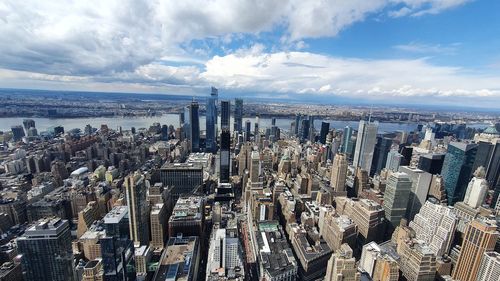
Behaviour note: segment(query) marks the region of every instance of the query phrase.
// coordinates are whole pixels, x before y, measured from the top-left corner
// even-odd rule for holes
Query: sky
[[[278,98],[302,101],[312,100],[329,103],[343,100],[391,104],[424,104],[500,108],[500,0],[256,0],[252,1],[234,0],[81,0],[40,1],[36,0],[5,0],[0,2],[0,88],[19,88],[61,90],[208,95],[210,86],[218,87],[220,95],[229,97]]]

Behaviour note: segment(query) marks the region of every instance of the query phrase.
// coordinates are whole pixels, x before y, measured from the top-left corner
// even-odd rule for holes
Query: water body
[[[58,125],[62,126],[67,130],[78,128],[82,130],[88,124],[99,129],[102,124],[106,124],[110,129],[117,129],[121,126],[123,130],[128,130],[132,127],[138,128],[149,128],[153,123],[157,122],[161,124],[172,125],[175,127],[179,126],[179,114],[163,114],[165,115],[153,117],[128,117],[124,118],[116,117],[86,118],[30,118],[35,121],[37,130],[41,132],[45,131],[49,128]],[[414,131],[418,124],[412,123],[379,123],[379,132],[408,131]],[[12,126],[22,124],[24,118],[20,117],[14,117],[10,118],[0,118],[0,131],[10,131]],[[359,121],[343,121],[327,120],[330,124],[330,128],[341,129],[346,126],[350,126],[357,129]],[[292,119],[284,118],[276,118],[276,125],[281,129],[286,131],[290,130]],[[260,128],[267,128],[271,126],[271,118],[259,118],[259,124]],[[200,129],[205,130],[205,117],[200,115]],[[314,122],[316,130],[319,131],[323,120],[319,119]],[[256,118],[243,118],[243,127],[248,119],[251,121],[253,130]],[[233,118],[231,118],[231,124],[233,124]]]

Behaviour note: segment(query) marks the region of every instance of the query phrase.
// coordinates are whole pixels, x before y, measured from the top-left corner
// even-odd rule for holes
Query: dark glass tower
[[[34,225],[27,229],[23,235],[17,239],[18,252],[22,255],[21,262],[24,273],[24,280],[29,281],[47,280],[64,281],[71,281],[76,280],[73,268],[73,256],[71,242],[71,235],[68,221],[56,218],[44,219],[37,221]]]
[[[222,100],[224,101],[221,101],[221,129],[228,129],[229,131],[230,125],[230,101],[226,100]]]
[[[199,106],[197,102],[193,101],[190,106],[189,110],[190,120],[190,126],[191,148],[191,152],[199,152],[200,150],[200,138],[199,117]]]
[[[212,86],[211,93],[207,100],[206,111],[206,150],[210,152],[216,151],[216,131],[217,117],[218,115],[217,110],[218,90]]]
[[[250,141],[251,131],[251,123],[248,119],[246,122],[246,141]]]
[[[235,103],[234,120],[234,130],[240,133],[242,133],[242,129],[243,107],[243,101],[244,100],[236,98],[238,99],[235,99]]]
[[[219,170],[220,176],[220,182],[224,183],[228,183],[229,182],[230,170],[230,132],[228,128],[223,128],[221,134],[220,160],[220,166]]]
[[[392,145],[392,139],[380,136],[377,137],[377,142],[375,146],[373,159],[370,171],[370,175],[373,176],[374,174],[378,174],[384,168],[387,161],[387,156],[389,152]]]
[[[473,170],[472,170],[474,163],[477,150],[477,144],[472,144],[457,142],[453,142],[448,145],[448,149],[444,161],[442,169],[442,176],[444,180],[449,205],[453,205],[457,202],[462,200],[465,194],[466,189],[472,174]]]
[[[326,144],[326,137],[329,131],[330,122],[322,122],[321,127],[320,136],[320,140],[319,138],[320,143],[325,144]]]

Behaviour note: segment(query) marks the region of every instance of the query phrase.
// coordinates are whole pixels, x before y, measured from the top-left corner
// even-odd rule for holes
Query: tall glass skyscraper
[[[211,93],[207,100],[206,111],[206,150],[210,152],[216,151],[216,135],[217,118],[218,114],[217,110],[218,90],[212,86]]]
[[[199,117],[199,106],[197,102],[193,101],[190,106],[189,111],[190,130],[191,146],[191,152],[199,152],[200,150],[200,138]]]
[[[243,101],[244,100],[236,98],[238,99],[235,99],[235,103],[234,122],[234,130],[240,133],[242,133],[243,127],[242,128],[243,109]]]
[[[471,177],[473,170],[472,170],[474,163],[477,150],[477,144],[457,142],[452,142],[448,145],[448,149],[444,161],[441,174],[444,180],[449,205],[453,205],[457,202],[462,200],[465,194],[467,186]]]
[[[221,102],[221,128],[224,129],[228,129],[229,131],[230,125],[230,101],[228,100],[224,100],[222,101]]]
[[[364,170],[369,172],[371,167],[375,146],[377,140],[378,122],[373,122],[361,120],[359,124],[356,145],[353,162],[353,167],[360,167]]]
[[[219,171],[220,175],[220,182],[224,183],[228,183],[229,182],[230,170],[230,133],[229,128],[226,128],[222,126],[221,136],[220,163]]]
[[[73,256],[71,244],[72,240],[68,221],[56,217],[51,219],[42,219],[27,229],[23,235],[17,239],[18,252],[22,255],[21,259],[21,263],[24,273],[24,280],[29,281],[47,280],[64,281],[72,281],[76,280],[73,268]]]
[[[329,131],[330,122],[322,122],[321,127],[319,142],[322,144],[326,144],[326,137]]]
[[[342,140],[340,147],[340,152],[345,153],[348,157],[348,159],[352,157],[349,157],[350,153],[351,155],[352,145],[351,139],[352,137],[352,127],[346,126],[343,131]]]
[[[145,225],[149,225],[149,207],[146,198],[146,192],[147,190],[145,177],[138,172],[135,173],[126,177],[124,185],[126,190],[127,205],[129,209],[130,236],[131,240],[137,245],[149,245],[149,227],[144,227]]]

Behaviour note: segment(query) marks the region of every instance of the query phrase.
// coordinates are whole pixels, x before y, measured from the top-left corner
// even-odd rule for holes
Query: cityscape
[[[207,1],[187,0],[181,4],[169,1],[65,2],[59,6],[46,3],[0,3],[0,37],[12,39],[12,45],[0,43],[0,281],[452,281],[500,281],[500,85],[498,65],[480,62],[486,52],[493,61],[495,54],[476,41],[500,25],[495,12],[500,5],[483,0],[346,2],[338,1]],[[370,52],[355,45],[385,32],[403,39],[407,36],[387,26],[392,22],[418,39],[405,45],[389,43],[392,39],[381,37]],[[492,23],[476,34],[465,28],[466,14],[482,11],[478,26],[491,19]],[[434,45],[419,43],[432,37],[452,40]],[[500,49],[500,40],[483,41]],[[443,29],[456,30],[441,38]]]

